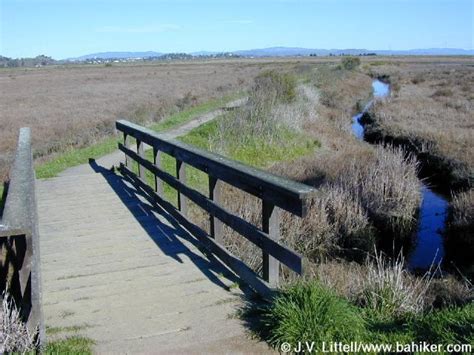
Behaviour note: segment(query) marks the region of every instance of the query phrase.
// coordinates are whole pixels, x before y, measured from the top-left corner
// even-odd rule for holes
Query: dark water
[[[433,264],[438,264],[444,258],[444,250],[442,233],[445,226],[448,203],[445,198],[431,189],[426,183],[422,181],[422,204],[420,210],[418,225],[413,248],[407,257],[408,267],[413,270],[416,269],[426,270]],[[359,121],[365,111],[367,111],[376,99],[386,97],[391,94],[389,85],[379,80],[374,80],[372,84],[374,98],[365,106],[364,110],[353,117],[352,130],[356,137],[362,140],[364,139],[364,127]]]

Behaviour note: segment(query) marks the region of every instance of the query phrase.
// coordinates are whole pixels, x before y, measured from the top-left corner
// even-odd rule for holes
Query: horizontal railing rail
[[[21,128],[14,162],[9,174],[9,182],[0,223],[0,244],[2,258],[0,268],[2,287],[12,295],[30,332],[38,332],[40,346],[45,342],[45,332],[41,302],[41,286],[38,224],[35,185],[35,176],[31,146],[31,133],[29,128]]]
[[[125,155],[125,164],[120,165],[121,173],[142,189],[157,202],[170,212],[191,232],[199,237],[204,245],[245,281],[260,293],[266,295],[279,283],[279,262],[299,274],[302,274],[302,259],[300,255],[280,242],[279,224],[280,208],[300,217],[307,215],[310,202],[315,192],[313,188],[246,165],[211,152],[202,150],[130,122],[124,120],[116,121],[116,129],[124,134],[124,143],[119,143],[119,148]],[[225,209],[222,205],[222,181],[255,196],[262,200],[262,229]],[[261,278],[239,259],[232,255],[222,244],[223,223],[262,249],[263,267]],[[186,185],[185,165],[191,166],[207,174],[209,181],[209,195],[207,196]],[[210,215],[210,229],[208,233],[187,220],[187,198]],[[166,153],[176,159],[176,177],[161,168],[161,153]],[[164,199],[162,181],[178,191],[178,209]],[[153,147],[153,161],[146,159],[143,144]],[[145,169],[154,175],[155,187],[148,185],[145,178]],[[136,152],[132,149],[131,138],[136,139]],[[132,166],[133,161],[137,164],[137,175]]]

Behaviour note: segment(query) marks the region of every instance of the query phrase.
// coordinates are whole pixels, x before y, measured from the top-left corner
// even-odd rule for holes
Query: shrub
[[[359,57],[353,57],[349,56],[351,57],[343,57],[341,61],[341,64],[344,69],[349,70],[353,70],[359,66],[361,62]]]
[[[255,84],[253,88],[252,94],[260,96],[262,94],[268,97],[274,97],[278,101],[285,103],[293,102],[296,98],[296,78],[292,75],[288,73],[280,73],[274,70],[264,71],[255,78]]]
[[[343,253],[347,254],[359,249],[368,250],[373,246],[374,240],[373,231],[366,214],[357,200],[338,186],[330,184],[321,188],[317,197],[312,202],[308,215],[302,219],[296,219],[285,211],[282,217],[282,227],[281,231],[285,244],[296,250],[313,262]]]
[[[420,184],[417,175],[417,161],[413,155],[406,156],[401,148],[385,147],[376,147],[374,155],[370,156],[365,162],[357,161],[346,161],[344,169],[336,178],[336,183],[351,195],[357,197],[369,216],[380,230],[387,231],[402,240],[410,236],[416,222],[414,216],[421,202]]]
[[[347,343],[363,339],[365,334],[365,328],[363,320],[354,307],[331,291],[314,282],[302,282],[292,285],[277,296],[270,305],[262,308],[262,320],[269,342],[276,347],[285,341],[295,345],[298,341],[313,341],[320,344],[324,341],[338,341]]]
[[[425,82],[425,79],[423,74],[419,73],[420,74],[416,74],[411,80],[412,83],[416,85],[417,84],[419,84]]]
[[[0,353],[20,352],[23,353],[34,350],[38,344],[35,342],[36,334],[31,334],[26,326],[21,319],[20,313],[13,301],[7,293],[3,293],[2,308],[0,315]]]
[[[452,90],[448,88],[441,88],[443,89],[439,89],[434,92],[431,97],[435,98],[438,97],[450,97],[454,94]]]
[[[404,267],[404,260],[401,253],[398,258],[387,258],[381,253],[376,252],[373,261],[368,258],[366,266],[366,273],[362,273],[360,281],[358,303],[365,307],[373,310],[383,318],[394,318],[409,314],[420,314],[425,308],[425,296],[432,281],[432,277],[428,272],[422,278],[417,278],[408,274]]]
[[[178,110],[183,110],[189,107],[195,106],[198,102],[198,97],[191,92],[189,90],[183,97],[176,100],[176,106],[180,109]]]
[[[258,141],[262,141],[269,145],[275,144],[286,145],[289,136],[294,136],[293,132],[298,130],[302,119],[308,115],[308,105],[299,105],[301,100],[296,101],[297,90],[295,77],[289,74],[282,74],[275,71],[265,71],[255,78],[255,82],[252,88],[246,105],[224,115],[218,122],[218,129],[212,140],[211,144],[217,152],[229,155],[229,147],[246,147]]]

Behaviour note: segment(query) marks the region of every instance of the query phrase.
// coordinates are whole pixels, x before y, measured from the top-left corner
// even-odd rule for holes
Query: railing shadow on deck
[[[180,256],[186,256],[211,282],[230,292],[230,288],[222,281],[218,275],[221,275],[234,283],[239,285],[244,294],[251,295],[250,289],[239,282],[238,278],[233,273],[229,272],[225,266],[202,246],[198,239],[182,228],[181,226],[168,212],[158,205],[145,193],[131,184],[131,182],[126,183],[127,179],[114,173],[111,170],[101,166],[93,159],[89,159],[89,164],[92,170],[102,175],[109,185],[146,232],[150,238],[163,253],[180,263],[184,263]],[[194,252],[185,245],[182,240],[191,243],[207,257],[205,258]],[[171,225],[162,222],[155,214],[163,216]],[[150,204],[144,202],[141,198],[146,199]]]
[[[204,248],[217,257],[222,263],[255,291],[265,298],[272,298],[279,283],[280,263],[297,274],[303,274],[302,257],[295,251],[280,242],[280,211],[284,210],[298,217],[304,217],[308,212],[311,201],[317,192],[312,187],[271,174],[217,154],[197,148],[174,139],[166,134],[160,134],[149,129],[124,120],[118,120],[115,128],[123,134],[123,143],[118,144],[119,149],[125,154],[125,162],[118,167],[119,171],[133,186],[142,191],[153,201],[162,208],[202,244]],[[254,224],[229,210],[223,203],[224,184],[230,185],[261,200],[261,224]],[[257,273],[247,264],[228,250],[225,243],[223,229],[226,225],[262,250],[262,273]],[[186,165],[198,170],[208,176],[208,193],[193,188],[186,180]],[[188,201],[192,202],[208,214],[210,223],[208,232],[192,222],[188,217]],[[177,191],[177,207],[167,201],[163,188],[164,182]],[[161,159],[164,154],[175,159],[175,175],[163,169]],[[152,159],[145,156],[145,144],[153,149]],[[154,176],[154,184],[147,181],[146,175],[147,171]],[[133,139],[136,143],[135,149],[131,148]]]

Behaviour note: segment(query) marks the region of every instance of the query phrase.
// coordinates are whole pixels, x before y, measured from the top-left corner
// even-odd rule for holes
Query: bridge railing
[[[35,176],[31,146],[31,134],[29,128],[21,128],[14,162],[9,174],[9,181],[6,191],[6,198],[4,202],[3,214],[0,220],[0,273],[1,291],[7,290],[13,298],[21,311],[21,316],[26,323],[30,333],[38,331],[40,345],[45,343],[45,332],[41,302],[41,288],[39,242],[38,224],[35,185]]]
[[[279,277],[279,262],[300,275],[302,272],[302,256],[279,242],[280,236],[280,209],[285,210],[301,218],[307,214],[310,201],[315,191],[312,187],[283,178],[210,152],[205,151],[127,121],[121,119],[115,123],[117,130],[123,133],[123,144],[119,142],[119,149],[125,153],[125,164],[121,164],[119,168],[122,174],[143,190],[177,219],[193,234],[197,236],[204,245],[225,264],[258,292],[265,296],[270,295],[274,287],[278,285]],[[262,214],[261,229],[222,207],[222,181],[255,196],[262,200]],[[263,265],[262,275],[258,275],[242,261],[228,251],[222,243],[223,223],[262,249]],[[186,164],[208,174],[209,188],[208,197],[186,185]],[[210,231],[206,232],[188,220],[186,199],[190,200],[210,214]],[[161,168],[161,152],[176,158],[176,176],[170,174]],[[177,208],[164,199],[162,181],[177,190],[178,198]],[[146,169],[154,175],[155,186],[151,187],[144,178]],[[153,150],[153,161],[147,159],[145,155],[144,144],[151,146]],[[132,147],[131,138],[136,140],[136,148]],[[138,169],[134,170],[132,164],[138,164]]]

